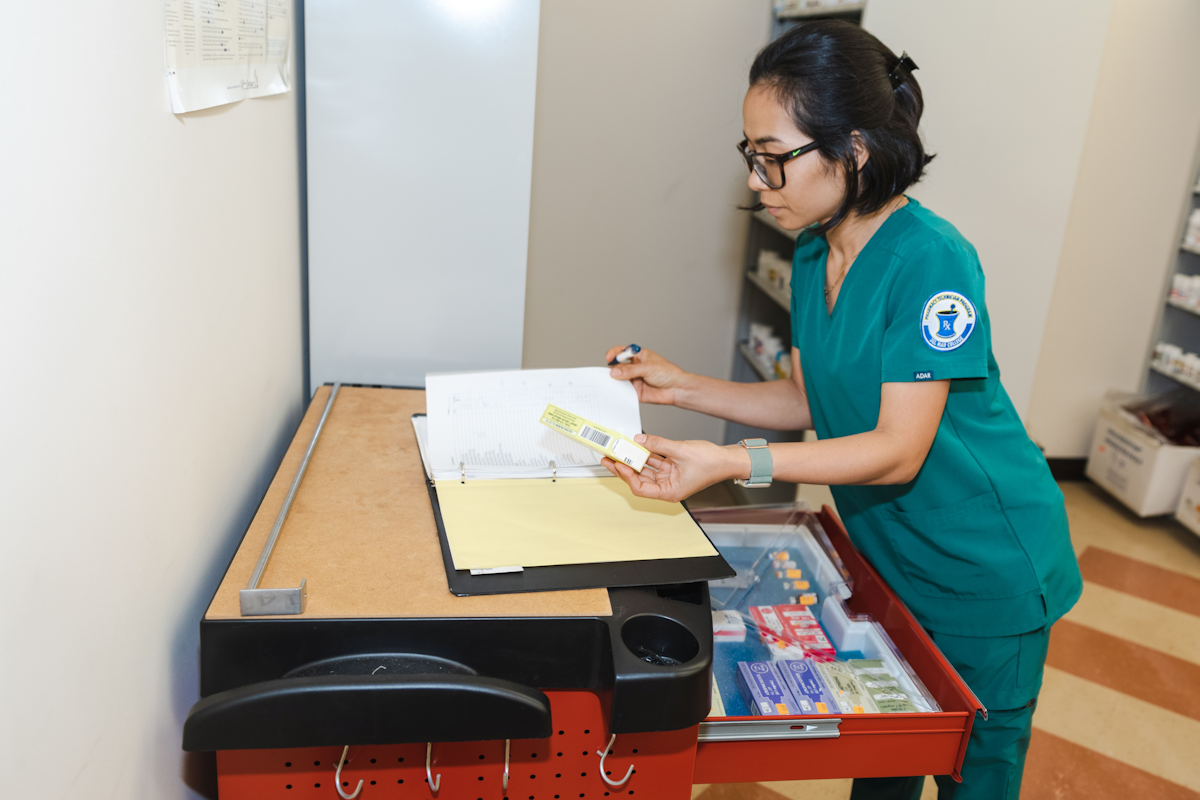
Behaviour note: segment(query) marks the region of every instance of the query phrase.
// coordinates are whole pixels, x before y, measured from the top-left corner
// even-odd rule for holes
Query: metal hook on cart
[[[358,796],[363,786],[364,781],[360,779],[356,788],[353,793],[349,794],[342,791],[341,784],[342,784],[340,774],[341,768],[346,762],[346,757],[348,753],[348,744],[344,748],[342,756],[339,760],[335,774],[335,787],[339,795],[345,800],[352,800]]]
[[[427,778],[432,792],[435,793],[439,792],[441,775],[440,773],[434,778],[431,768],[431,760],[432,742],[427,743],[427,755],[426,764]]]
[[[506,739],[505,744],[505,760],[503,778],[502,782],[503,790],[507,792],[510,776],[509,772],[510,750],[510,740]]]
[[[608,745],[603,751],[597,751],[597,755],[600,756],[600,776],[610,787],[619,787],[625,784],[630,778],[634,771],[634,765],[630,765],[628,770],[624,777],[618,781],[610,780],[605,771],[605,760],[607,755],[615,743],[616,736],[615,732],[612,736]]]

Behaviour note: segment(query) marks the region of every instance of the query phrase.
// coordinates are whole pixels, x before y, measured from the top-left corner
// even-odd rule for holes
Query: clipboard
[[[713,556],[705,556],[526,567],[522,571],[475,575],[469,570],[455,568],[435,482],[426,473],[425,480],[437,528],[447,581],[451,592],[458,596],[483,595],[580,589],[678,584],[732,577],[737,573],[713,547]],[[707,536],[684,504],[689,518],[703,535]]]

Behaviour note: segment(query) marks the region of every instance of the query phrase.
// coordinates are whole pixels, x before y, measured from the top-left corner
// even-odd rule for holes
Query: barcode
[[[602,447],[608,447],[612,437],[600,431],[594,429],[584,424],[580,432],[580,436],[593,442]]]

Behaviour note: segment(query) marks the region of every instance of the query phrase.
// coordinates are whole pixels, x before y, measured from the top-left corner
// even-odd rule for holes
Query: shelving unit
[[[773,15],[772,36],[777,37],[792,26],[816,19],[839,19],[861,24],[862,16],[866,6],[866,2],[851,2],[835,5],[814,5],[798,8],[776,10]]]
[[[751,283],[758,287],[761,291],[778,304],[783,309],[790,312],[790,298],[788,294],[782,290],[772,285],[761,278],[755,272],[747,272],[746,279]]]
[[[738,347],[740,353],[761,381],[767,381],[776,380],[777,378],[774,374],[767,371],[754,357],[749,345],[745,343],[739,343]]]
[[[1150,367],[1151,371],[1160,374],[1181,385],[1200,392],[1200,381],[1193,380],[1164,368],[1155,363],[1151,363]]]
[[[763,250],[772,250],[790,262],[798,232],[784,230],[768,212],[759,209],[751,217],[743,264],[744,279],[736,335],[731,379],[740,382],[775,380],[776,376],[754,360],[748,344],[750,323],[769,324],[781,339],[790,343],[791,333],[790,315],[791,301],[790,294],[759,278],[756,272],[758,253]],[[839,19],[860,23],[866,2],[855,2],[836,5],[822,5],[774,12],[772,22],[773,39],[794,26],[818,19]],[[802,441],[805,437],[804,431],[769,431],[728,421],[725,433],[725,442],[731,444],[745,438],[763,438],[771,442]],[[745,502],[790,502],[795,496],[796,484],[777,482],[768,490],[744,490],[734,486],[735,494],[740,494]]]
[[[784,10],[782,9],[775,11],[777,19],[810,19],[816,17],[847,16],[861,15],[866,6],[866,2],[853,2],[834,5],[815,5],[802,8]]]
[[[1158,365],[1153,358],[1153,347],[1160,342],[1171,344],[1181,347],[1185,352],[1200,352],[1200,309],[1172,299],[1170,295],[1172,279],[1177,274],[1193,276],[1200,274],[1200,248],[1186,243],[1185,234],[1188,219],[1195,209],[1200,208],[1200,178],[1184,200],[1178,232],[1179,249],[1164,291],[1165,296],[1163,309],[1159,316],[1156,336],[1150,344],[1150,351],[1147,355],[1147,367],[1144,391],[1152,394],[1177,389],[1180,385],[1200,393],[1200,381],[1191,380]],[[1198,156],[1196,172],[1200,172],[1200,156]]]
[[[1182,310],[1195,315],[1200,316],[1200,308],[1194,307],[1184,303],[1168,298],[1167,303],[1168,305]]]

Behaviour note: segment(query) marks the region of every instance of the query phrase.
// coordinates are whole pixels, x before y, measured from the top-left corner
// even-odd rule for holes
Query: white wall
[[[0,455],[0,749],[8,765],[1,792],[5,797],[163,799],[189,797],[180,742],[181,721],[198,694],[198,622],[299,415],[302,395],[296,121],[294,95],[253,101],[178,118],[171,115],[164,79],[162,5],[68,1],[6,8],[6,43],[0,55],[0,300]]]
[[[927,100],[922,130],[929,150],[937,154],[925,181],[912,192],[922,203],[954,224],[978,249],[985,272],[994,348],[1005,386],[1020,414],[1026,415],[1087,130],[1112,0],[1008,0],[1004,2],[963,2],[959,0],[869,0],[863,25],[897,53],[905,49],[921,68],[916,74]]]
[[[741,136],[741,104],[750,63],[769,35],[770,1],[728,3],[724,0],[617,0],[602,3],[544,0],[542,8],[523,366],[529,368],[598,364],[608,346],[635,342],[659,351],[689,370],[725,378],[730,374],[748,218],[734,207],[749,200],[745,166],[734,149]],[[670,437],[721,440],[725,423],[675,408],[643,407],[645,429]]]
[[[1115,0],[1097,90],[1038,364],[1028,420],[1031,431],[1050,457],[1086,457],[1100,401],[1106,389],[1140,390],[1157,315],[1163,307],[1164,274],[1173,270],[1178,253],[1180,216],[1191,190],[1197,145],[1200,141],[1200,6],[1192,0]]]
[[[328,381],[423,386],[426,371],[519,368],[521,362],[538,46],[539,0],[366,0],[308,0],[306,20],[310,338],[313,387]]]

